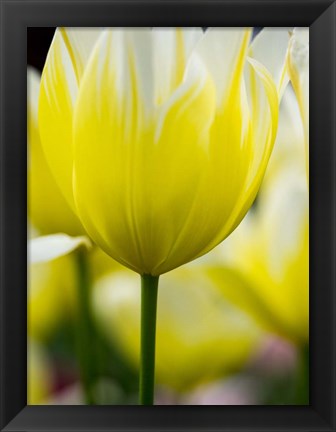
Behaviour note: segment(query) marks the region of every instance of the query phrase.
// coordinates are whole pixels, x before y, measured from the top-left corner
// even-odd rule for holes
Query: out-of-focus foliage
[[[94,247],[91,251],[89,260],[90,264],[91,273],[94,280],[98,280],[101,277],[105,275],[115,271],[124,269],[124,267],[113,259],[98,247]]]
[[[52,392],[53,388],[53,375],[52,366],[45,351],[42,346],[38,344],[31,339],[28,340],[27,379],[27,385],[28,389],[27,400],[27,404],[39,404],[45,402]]]
[[[182,391],[200,382],[210,380],[230,373],[240,368],[246,361],[260,339],[261,333],[253,319],[236,308],[218,292],[200,267],[184,267],[161,277],[160,284],[157,325],[156,368],[157,383]],[[139,360],[140,320],[140,294],[138,277],[124,271],[108,276],[99,281],[94,291],[94,306],[97,318],[104,332],[118,341],[124,352],[137,365]],[[232,289],[238,289],[237,285]]]
[[[77,293],[78,287],[77,275],[78,269],[74,255],[70,254],[50,261],[31,264],[28,271],[28,331],[31,336],[39,339],[47,337],[65,320],[72,319],[78,307]],[[90,275],[94,281],[105,274],[122,267],[98,248],[92,248],[88,253],[88,263]]]
[[[44,263],[39,263],[30,265],[28,271],[28,334],[37,339],[44,339],[52,334],[57,328],[60,322],[67,320],[72,316],[77,307],[76,296],[76,270],[72,255],[68,255],[52,261]]]

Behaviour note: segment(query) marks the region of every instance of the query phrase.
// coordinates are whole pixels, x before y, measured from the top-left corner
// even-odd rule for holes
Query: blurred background
[[[278,134],[273,153],[258,197],[245,219],[231,236],[207,255],[160,278],[158,309],[156,366],[156,404],[245,405],[300,405],[309,403],[309,378],[308,195],[303,130],[297,102],[290,84],[282,99]],[[48,262],[29,264],[28,275],[28,404],[137,404],[140,330],[140,277],[118,264],[94,246],[88,251],[77,251]],[[82,235],[82,229],[55,184],[45,160],[39,141],[36,112],[40,76],[55,28],[28,28],[27,62],[28,66],[28,221],[30,238],[62,232],[71,235]],[[90,280],[86,292],[86,308],[83,314],[78,280]]]

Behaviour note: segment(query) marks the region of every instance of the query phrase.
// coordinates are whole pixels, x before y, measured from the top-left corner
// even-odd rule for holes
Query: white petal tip
[[[71,237],[65,234],[53,234],[55,235],[42,236],[28,241],[28,260],[30,264],[36,264],[51,261],[60,257],[68,254],[80,247],[83,246],[89,249],[92,245],[88,237],[84,236],[75,237]]]

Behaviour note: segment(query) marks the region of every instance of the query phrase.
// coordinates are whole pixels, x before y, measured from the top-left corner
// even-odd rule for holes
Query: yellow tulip
[[[291,81],[293,85],[298,101],[300,109],[302,120],[304,128],[306,148],[307,168],[307,174],[308,172],[309,142],[309,28],[295,28],[291,37],[289,46],[288,65],[288,69]]]
[[[308,194],[305,170],[304,137],[302,129],[295,130],[294,126],[300,126],[300,117],[296,100],[293,96],[292,91],[289,87],[285,94],[280,112],[280,128],[276,145],[266,176],[266,180],[261,189],[256,208],[250,212],[240,226],[217,252],[218,263],[210,272],[219,287],[228,298],[247,311],[269,330],[300,344],[308,343],[309,297],[309,227]],[[238,274],[246,282],[236,291],[227,289],[227,277],[233,272]],[[292,142],[295,135],[299,142]]]
[[[277,128],[278,94],[285,82],[283,70],[284,56],[281,50],[272,65],[278,72],[274,83],[270,72],[258,60],[259,52],[263,53],[265,41],[255,46],[256,56],[248,58],[251,31],[247,29],[210,29],[203,33],[200,29],[109,30],[101,31],[70,29],[57,29],[43,70],[39,107],[39,124],[43,147],[54,175],[70,206],[75,210],[89,235],[102,249],[119,262],[141,274],[160,275],[206,253],[228,236],[240,222],[256,196],[271,152]]]
[[[80,222],[63,197],[51,173],[43,152],[41,145],[38,126],[38,100],[40,84],[40,74],[34,69],[29,66],[27,74],[27,96],[28,106],[27,115],[28,137],[28,215],[31,223],[40,234],[48,234],[58,232],[64,232],[74,236],[84,232]]]
[[[158,383],[178,391],[186,391],[200,383],[212,380],[219,376],[227,375],[243,367],[247,360],[258,344],[262,335],[255,321],[220,295],[201,267],[187,266],[166,275],[162,280],[158,310],[156,362],[156,375]],[[140,292],[136,275],[124,271],[120,271],[104,277],[97,282],[93,295],[93,303],[97,321],[104,332],[114,343],[117,341],[124,353],[137,367],[139,363],[140,343]],[[240,289],[240,281],[233,278],[227,281],[231,289]]]

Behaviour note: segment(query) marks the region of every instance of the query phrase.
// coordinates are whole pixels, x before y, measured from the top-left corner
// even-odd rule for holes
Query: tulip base
[[[139,393],[139,405],[153,405],[154,399],[155,355],[156,324],[157,306],[157,297],[159,276],[143,275],[141,277],[141,345],[140,368]]]

